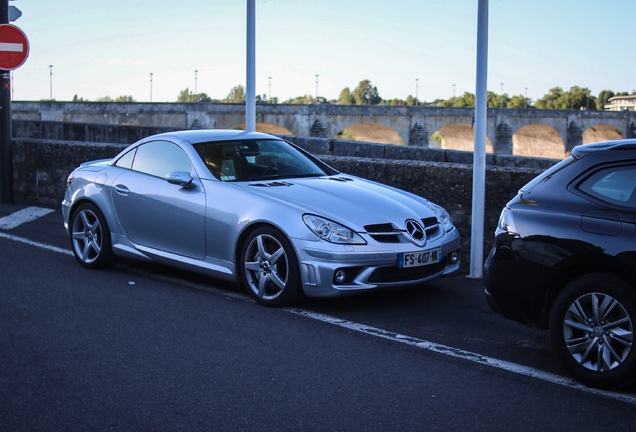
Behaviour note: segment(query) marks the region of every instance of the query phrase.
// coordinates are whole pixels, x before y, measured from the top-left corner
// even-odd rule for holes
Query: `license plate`
[[[400,253],[398,256],[398,268],[405,268],[423,266],[438,263],[441,261],[442,256],[441,252],[441,248],[436,248],[427,250],[415,252],[405,253]]]

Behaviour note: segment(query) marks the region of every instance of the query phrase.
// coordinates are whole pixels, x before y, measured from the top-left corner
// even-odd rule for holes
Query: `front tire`
[[[103,214],[94,204],[86,203],[79,206],[73,214],[70,225],[72,250],[76,258],[81,265],[87,268],[93,269],[104,268],[114,265],[116,259],[112,249],[111,234]]]
[[[284,306],[292,304],[300,300],[303,295],[298,260],[290,242],[281,232],[271,227],[262,227],[257,229],[248,236],[242,248],[240,268],[243,283],[248,293],[260,304],[267,306]]]
[[[636,298],[634,288],[618,277],[610,274],[596,273],[578,278],[568,284],[558,296],[551,310],[549,326],[551,342],[555,353],[562,366],[576,379],[589,386],[601,388],[616,388],[629,385],[636,381],[636,349],[633,345],[634,329],[636,322]]]

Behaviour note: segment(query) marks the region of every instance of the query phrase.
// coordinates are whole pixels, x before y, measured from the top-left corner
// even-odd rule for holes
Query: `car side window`
[[[133,149],[125,154],[116,161],[115,166],[121,167],[123,168],[132,169],[132,165],[136,149]]]
[[[132,167],[133,170],[163,178],[170,172],[179,171],[192,172],[192,164],[189,158],[181,148],[171,142],[163,141],[152,141],[138,147],[134,159]]]
[[[582,182],[579,186],[580,190],[590,195],[608,203],[618,205],[632,207],[636,207],[636,166],[630,165],[628,166],[617,166],[605,168],[595,173]]]

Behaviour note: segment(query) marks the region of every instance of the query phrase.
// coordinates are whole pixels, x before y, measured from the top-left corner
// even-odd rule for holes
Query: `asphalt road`
[[[106,272],[82,269],[71,254],[59,210],[14,227],[4,219],[27,205],[1,204],[0,213],[0,431],[103,431],[224,430],[383,431],[456,430],[522,431],[526,430],[623,431],[636,429],[636,388],[620,392],[601,392],[581,386],[568,378],[551,352],[547,334],[510,322],[492,313],[485,303],[481,282],[460,276],[442,279],[417,288],[327,300],[308,299],[295,308],[273,309],[257,305],[237,286],[162,267],[126,261]]]

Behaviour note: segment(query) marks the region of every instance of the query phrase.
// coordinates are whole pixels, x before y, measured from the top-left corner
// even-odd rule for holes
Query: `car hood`
[[[301,179],[287,179],[275,181],[241,183],[241,186],[248,189],[252,192],[297,208],[303,212],[317,214],[347,225],[348,227],[357,231],[364,231],[364,226],[369,224],[392,223],[401,228],[407,219],[420,219],[436,216],[423,198],[383,185],[358,178],[337,176],[339,177],[321,177]]]

